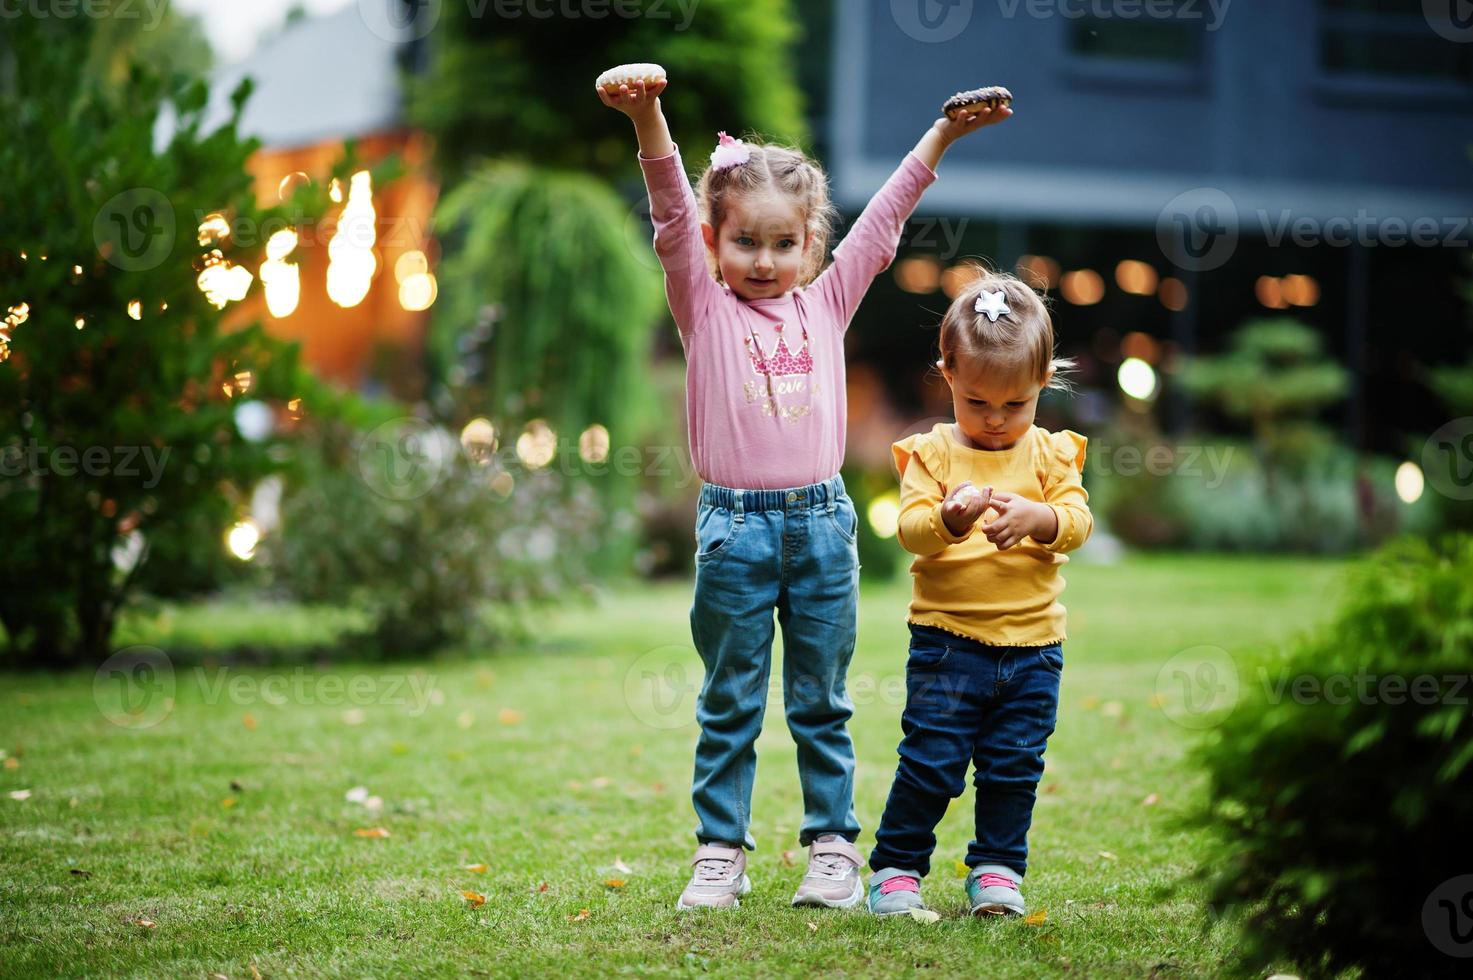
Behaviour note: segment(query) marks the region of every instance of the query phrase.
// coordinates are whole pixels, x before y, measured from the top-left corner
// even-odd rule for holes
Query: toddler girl
[[[804,806],[799,842],[810,849],[808,869],[792,903],[846,908],[864,899],[853,797],[854,755],[846,724],[853,711],[844,681],[855,643],[858,576],[857,515],[839,476],[846,434],[843,334],[873,278],[890,264],[904,225],[951,141],[1012,114],[1005,107],[936,120],[863,212],[822,273],[832,213],[825,174],[800,151],[722,137],[693,193],[659,105],[663,81],[596,88],[601,102],[628,115],[635,125],[669,303],[687,360],[687,418],[694,465],[703,482],[696,522],[696,584],[690,617],[693,640],[706,669],[696,713],[700,728],[692,787],[698,845],[679,907],[734,907],[751,888],[744,850],[756,847],[749,828],[757,742],[765,709],[776,611],[784,642],[783,685],[787,724],[795,740]]]
[[[1061,566],[1093,529],[1082,478],[1086,439],[1071,431],[1052,434],[1033,424],[1040,392],[1058,384],[1056,371],[1070,364],[1056,359],[1050,314],[1034,291],[1014,277],[983,272],[954,299],[941,324],[939,367],[952,393],[955,419],[892,446],[902,482],[899,539],[914,559],[907,686],[898,768],[870,857],[869,909],[880,916],[923,908],[919,889],[936,843],[934,830],[952,799],[962,795],[968,763],[975,763],[975,838],[968,847],[966,891],[972,914],[1024,913],[1020,884],[1026,870],[1027,837],[1047,739],[1054,730],[1065,635]]]

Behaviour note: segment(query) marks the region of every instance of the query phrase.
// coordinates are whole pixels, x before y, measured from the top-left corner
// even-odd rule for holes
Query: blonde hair
[[[1055,336],[1046,298],[1013,275],[992,270],[981,263],[971,263],[976,277],[960,289],[941,321],[939,339],[940,359],[948,371],[954,372],[958,362],[964,360],[975,369],[1009,378],[1041,383],[1048,377],[1046,387],[1066,389],[1070,386],[1061,374],[1074,367],[1073,359],[1055,357]],[[1010,312],[993,321],[974,308],[983,291],[1002,292]]]
[[[804,259],[797,281],[797,285],[805,285],[817,277],[824,264],[837,211],[830,199],[827,177],[821,168],[800,150],[784,146],[744,141],[751,152],[745,163],[719,170],[708,167],[698,180],[696,194],[702,218],[718,232],[733,197],[765,192],[780,193],[795,200],[801,212],[805,230]],[[722,274],[708,251],[708,260],[714,276],[720,281]]]

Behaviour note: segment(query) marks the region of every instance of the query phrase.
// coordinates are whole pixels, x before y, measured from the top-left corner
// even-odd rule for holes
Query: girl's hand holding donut
[[[953,535],[959,536],[965,534],[987,509],[992,498],[992,487],[986,487],[979,491],[969,480],[956,486],[945,500],[942,507],[942,519]]]
[[[979,106],[975,111],[960,112],[955,118],[943,116],[934,121],[933,128],[949,143],[987,126],[996,124],[1010,117],[1014,113],[1010,107],[1000,105],[996,107]]]
[[[596,93],[604,105],[622,112],[635,120],[659,111],[658,97],[668,84],[664,70],[657,65],[645,65],[626,65],[611,69],[600,76],[595,85]]]

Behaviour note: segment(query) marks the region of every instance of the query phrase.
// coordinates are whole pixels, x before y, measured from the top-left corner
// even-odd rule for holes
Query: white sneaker
[[[858,904],[864,897],[864,889],[858,872],[864,861],[853,844],[836,834],[826,834],[817,838],[811,845],[807,872],[792,900],[792,906],[819,906],[833,908],[847,908]]]
[[[691,879],[677,902],[677,909],[712,908],[738,908],[740,896],[750,893],[752,886],[746,871],[746,853],[740,846],[713,843],[699,845],[692,860],[693,870]]]

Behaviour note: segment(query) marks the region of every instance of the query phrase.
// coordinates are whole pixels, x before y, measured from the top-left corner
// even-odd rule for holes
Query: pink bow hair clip
[[[711,155],[711,163],[712,169],[719,171],[747,163],[750,157],[751,150],[749,146],[741,140],[730,137],[724,130],[718,133],[718,145]]]

